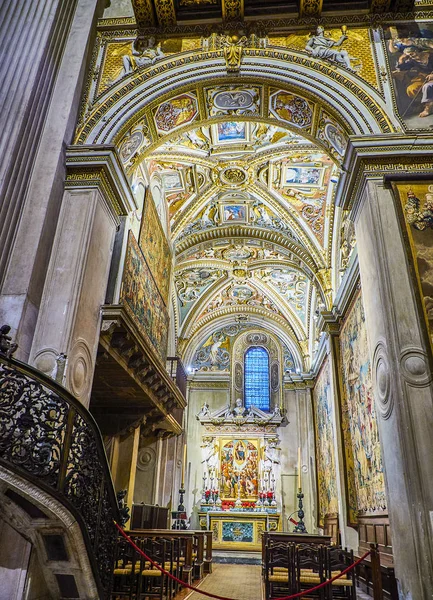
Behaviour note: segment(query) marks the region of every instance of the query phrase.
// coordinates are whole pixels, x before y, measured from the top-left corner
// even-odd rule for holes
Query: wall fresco
[[[142,252],[134,236],[130,230],[128,238],[127,250],[125,260],[120,301],[133,319],[141,333],[151,342],[164,361],[166,357],[168,333],[169,317],[161,297]]]
[[[335,458],[334,451],[333,410],[333,399],[331,395],[330,378],[330,365],[327,357],[323,363],[313,390],[313,400],[316,443],[316,455],[319,509],[318,523],[323,528],[326,515],[336,514],[338,509]]]
[[[410,129],[419,129],[430,128],[433,124],[433,24],[409,22],[404,24],[388,26],[384,30],[386,48],[398,112],[404,123]]]
[[[382,460],[372,386],[371,372],[364,309],[360,292],[347,315],[340,334],[340,366],[342,382],[341,407],[341,420],[345,451],[349,512],[349,523],[356,523],[357,513],[369,514],[386,510],[386,500]]]
[[[150,193],[146,195],[143,211],[141,228],[139,240],[139,244],[147,264],[151,271],[157,287],[165,304],[167,304],[170,284],[170,278],[172,259],[170,247],[163,229],[154,203]]]
[[[433,184],[396,185],[399,193],[411,246],[411,250],[421,291],[430,340],[433,348]]]

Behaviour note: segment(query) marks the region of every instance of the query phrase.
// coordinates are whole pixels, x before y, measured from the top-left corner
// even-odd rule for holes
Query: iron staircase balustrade
[[[100,431],[93,417],[86,408],[63,387],[31,366],[0,354],[0,464],[42,489],[62,503],[75,517],[80,527],[101,600],[108,600],[111,596],[114,554],[117,536],[114,520],[122,524],[122,520]]]

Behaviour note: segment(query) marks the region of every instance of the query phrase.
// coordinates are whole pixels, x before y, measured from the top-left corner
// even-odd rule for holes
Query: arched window
[[[269,373],[269,356],[267,351],[262,347],[255,346],[249,348],[245,354],[244,375],[244,391],[245,407],[248,408],[254,406],[264,411],[270,411],[270,396]]]

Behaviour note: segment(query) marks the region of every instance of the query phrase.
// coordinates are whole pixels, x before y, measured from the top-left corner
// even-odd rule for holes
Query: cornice
[[[350,139],[342,171],[337,189],[335,203],[344,210],[352,210],[352,217],[354,221],[360,206],[360,196],[367,180],[378,180],[382,181],[384,176],[401,173],[421,174],[427,171],[433,171],[433,133],[413,136],[394,135],[384,136],[373,136],[368,138],[356,137]]]
[[[110,145],[102,146],[69,146],[66,151],[66,167],[67,171],[65,185],[66,189],[80,189],[97,188],[101,190],[108,205],[115,217],[126,215],[137,208],[136,203],[115,147]]]
[[[266,19],[258,17],[250,17],[244,20],[232,21],[228,24],[220,22],[189,24],[181,24],[163,28],[151,27],[145,28],[141,31],[144,35],[161,34],[167,36],[181,37],[187,35],[208,35],[216,29],[225,30],[229,25],[231,30],[249,30],[253,29],[275,33],[284,33],[288,30],[294,31],[299,30],[311,29],[320,24],[324,26],[341,26],[342,21],[349,26],[362,25],[376,27],[388,23],[419,20],[433,20],[433,12],[430,1],[409,12],[401,12],[369,13],[349,12],[333,14],[322,14],[318,17],[297,17],[299,16]],[[119,17],[115,18],[103,19],[98,20],[98,31],[109,31],[119,29],[128,30],[137,34],[137,26],[134,17]]]

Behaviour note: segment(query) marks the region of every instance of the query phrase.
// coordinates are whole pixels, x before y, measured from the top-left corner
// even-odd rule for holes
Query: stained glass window
[[[263,347],[250,347],[245,354],[244,374],[245,380],[245,408],[253,406],[265,411],[270,411],[269,367],[269,358],[268,353]]]

